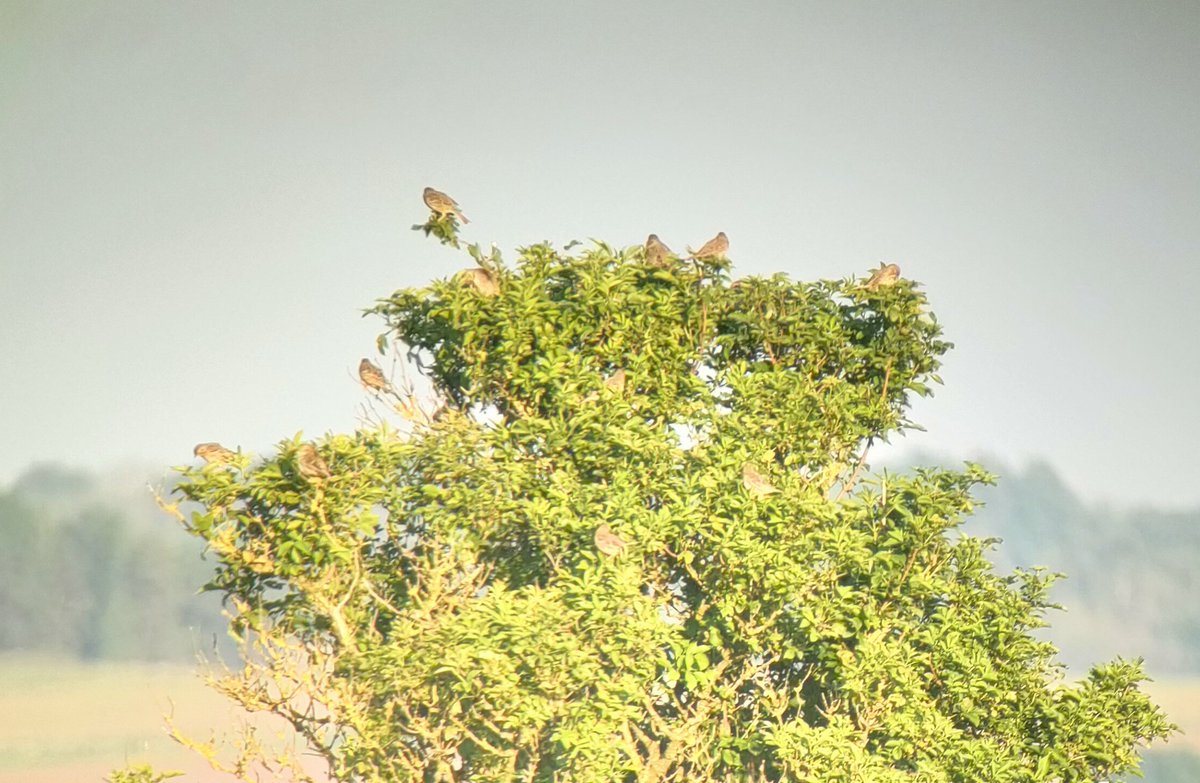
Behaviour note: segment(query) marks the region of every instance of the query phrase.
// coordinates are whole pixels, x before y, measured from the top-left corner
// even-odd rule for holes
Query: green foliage
[[[1076,781],[1108,779],[1136,766],[1138,746],[1171,730],[1139,689],[1140,664],[1121,661],[1095,668],[1084,683],[1064,683],[1051,646],[1030,633],[1042,625],[1052,578],[1036,571],[998,575],[987,559],[988,544],[957,530],[976,505],[971,492],[992,479],[977,466],[858,481],[868,444],[907,429],[910,395],[927,395],[948,344],[911,280],[870,292],[854,281],[793,282],[782,276],[730,281],[725,261],[649,269],[637,249],[622,251],[598,243],[572,255],[543,244],[524,249],[514,268],[486,259],[500,292],[492,297],[458,277],[392,295],[373,309],[388,325],[380,344],[404,345],[448,407],[431,422],[399,430],[386,426],[325,438],[316,445],[334,475],[308,480],[295,469],[296,437],[263,462],[185,469],[180,492],[200,506],[184,522],[220,559],[210,587],[227,596],[252,664],[221,687],[245,705],[285,715],[341,781],[609,781]],[[605,523],[628,544],[618,557],[597,552],[592,535]],[[779,492],[749,492],[741,475],[749,463]]]
[[[453,213],[438,215],[432,212],[426,223],[413,225],[412,230],[417,231],[422,231],[426,237],[432,236],[440,242],[451,247],[459,248],[458,232],[460,227],[459,221]]]
[[[1200,670],[1200,604],[1181,599],[1181,586],[1192,584],[1200,551],[1200,513],[1148,509],[1114,510],[1111,505],[1085,505],[1048,465],[1035,463],[1023,469],[1003,469],[1003,482],[982,495],[986,505],[977,516],[975,529],[1003,538],[1004,544],[993,559],[1001,569],[1037,564],[1071,575],[1055,585],[1052,598],[1067,610],[1052,634],[1064,660],[1073,667],[1084,667],[1098,649],[1123,651],[1133,647],[1146,657],[1155,675],[1191,675]]]

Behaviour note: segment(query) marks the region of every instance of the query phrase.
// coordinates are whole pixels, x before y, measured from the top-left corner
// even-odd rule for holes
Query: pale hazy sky
[[[0,483],[36,459],[91,466],[188,462],[194,442],[212,439],[258,451],[293,433],[352,429],[362,395],[351,374],[381,326],[358,314],[378,296],[460,269],[462,259],[408,229],[424,218],[420,189],[428,183],[454,194],[472,219],[465,238],[502,247],[592,237],[633,245],[653,230],[676,248],[727,231],[736,273],[786,272],[797,278],[841,277],[890,259],[923,284],[955,348],[944,367],[945,386],[915,411],[928,430],[906,443],[966,455],[983,449],[1012,461],[1043,456],[1092,499],[1199,505],[1200,257],[1200,3],[510,2],[0,2]]]

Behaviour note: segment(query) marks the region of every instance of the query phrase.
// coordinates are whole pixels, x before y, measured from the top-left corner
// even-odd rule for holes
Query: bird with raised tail
[[[431,187],[426,187],[423,192],[423,201],[439,219],[447,215],[454,215],[465,225],[471,221],[462,213],[457,202],[448,195]]]

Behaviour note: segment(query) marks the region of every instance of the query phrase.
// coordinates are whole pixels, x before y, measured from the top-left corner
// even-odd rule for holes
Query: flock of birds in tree
[[[309,482],[322,482],[332,477],[330,467],[311,443],[303,443],[296,450],[293,461],[296,471]],[[465,225],[470,222],[454,199],[442,192],[427,186],[422,193],[424,202],[438,221],[451,215]],[[741,484],[751,497],[758,499],[780,492],[752,463],[748,462],[742,466]],[[671,267],[678,258],[656,234],[649,234],[644,246],[644,260],[650,266],[664,269]],[[358,367],[359,381],[368,391],[395,394],[393,387],[380,368],[364,357]],[[620,557],[628,544],[605,523],[595,530],[593,540],[596,550],[608,557]],[[208,465],[230,465],[240,455],[214,441],[195,445],[194,454]],[[490,297],[500,294],[498,279],[492,271],[480,267],[464,271],[465,281],[481,295]],[[728,236],[722,231],[695,251],[689,247],[687,259],[725,258],[729,248]],[[875,270],[861,288],[871,292],[899,281],[900,269],[895,263],[887,263]],[[619,369],[603,381],[605,390],[619,394],[624,392],[627,376],[625,369]]]
[[[423,201],[437,220],[453,217],[465,225],[470,222],[454,199],[447,194],[431,187],[426,187],[423,192]],[[643,248],[645,264],[655,268],[668,269],[680,258],[654,233],[648,236]],[[461,272],[461,278],[481,295],[487,297],[497,296],[500,292],[499,282],[493,271],[480,267]],[[695,260],[726,257],[730,245],[727,235],[722,231],[702,245],[698,250],[693,250],[688,246],[686,260]],[[892,262],[880,266],[861,287],[865,290],[874,291],[897,282],[900,276],[900,267]]]

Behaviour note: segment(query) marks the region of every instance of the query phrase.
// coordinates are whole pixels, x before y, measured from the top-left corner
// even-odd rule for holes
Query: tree
[[[215,683],[244,707],[282,715],[342,781],[993,781],[1102,781],[1136,768],[1139,747],[1173,728],[1139,689],[1141,662],[1117,661],[1095,667],[1083,682],[1065,683],[1052,646],[1031,634],[1043,624],[1051,576],[1037,571],[996,574],[986,557],[992,542],[961,534],[975,487],[992,480],[979,466],[863,478],[868,445],[914,426],[906,417],[912,395],[927,395],[948,345],[915,282],[868,286],[853,280],[795,283],[782,276],[730,280],[728,262],[716,258],[651,268],[638,248],[619,250],[598,242],[581,249],[531,245],[511,267],[471,246],[478,268],[420,289],[397,291],[372,309],[386,324],[379,351],[404,350],[438,395],[423,411],[402,398],[403,421],[325,437],[314,444],[331,475],[298,466],[299,435],[264,460],[183,469],[179,492],[198,507],[178,518],[217,555],[211,588],[225,596],[249,665]],[[280,766],[247,739],[233,768],[251,761]],[[457,247],[453,223],[431,232]]]
[[[54,465],[39,465],[23,473],[9,490],[0,492],[0,653],[14,651],[65,654],[88,659],[194,660],[197,642],[225,626],[215,595],[196,600],[196,586],[210,571],[198,559],[199,543],[177,530],[163,529],[161,515],[154,511],[155,528],[148,528],[125,498],[114,497],[107,484],[90,475]]]

